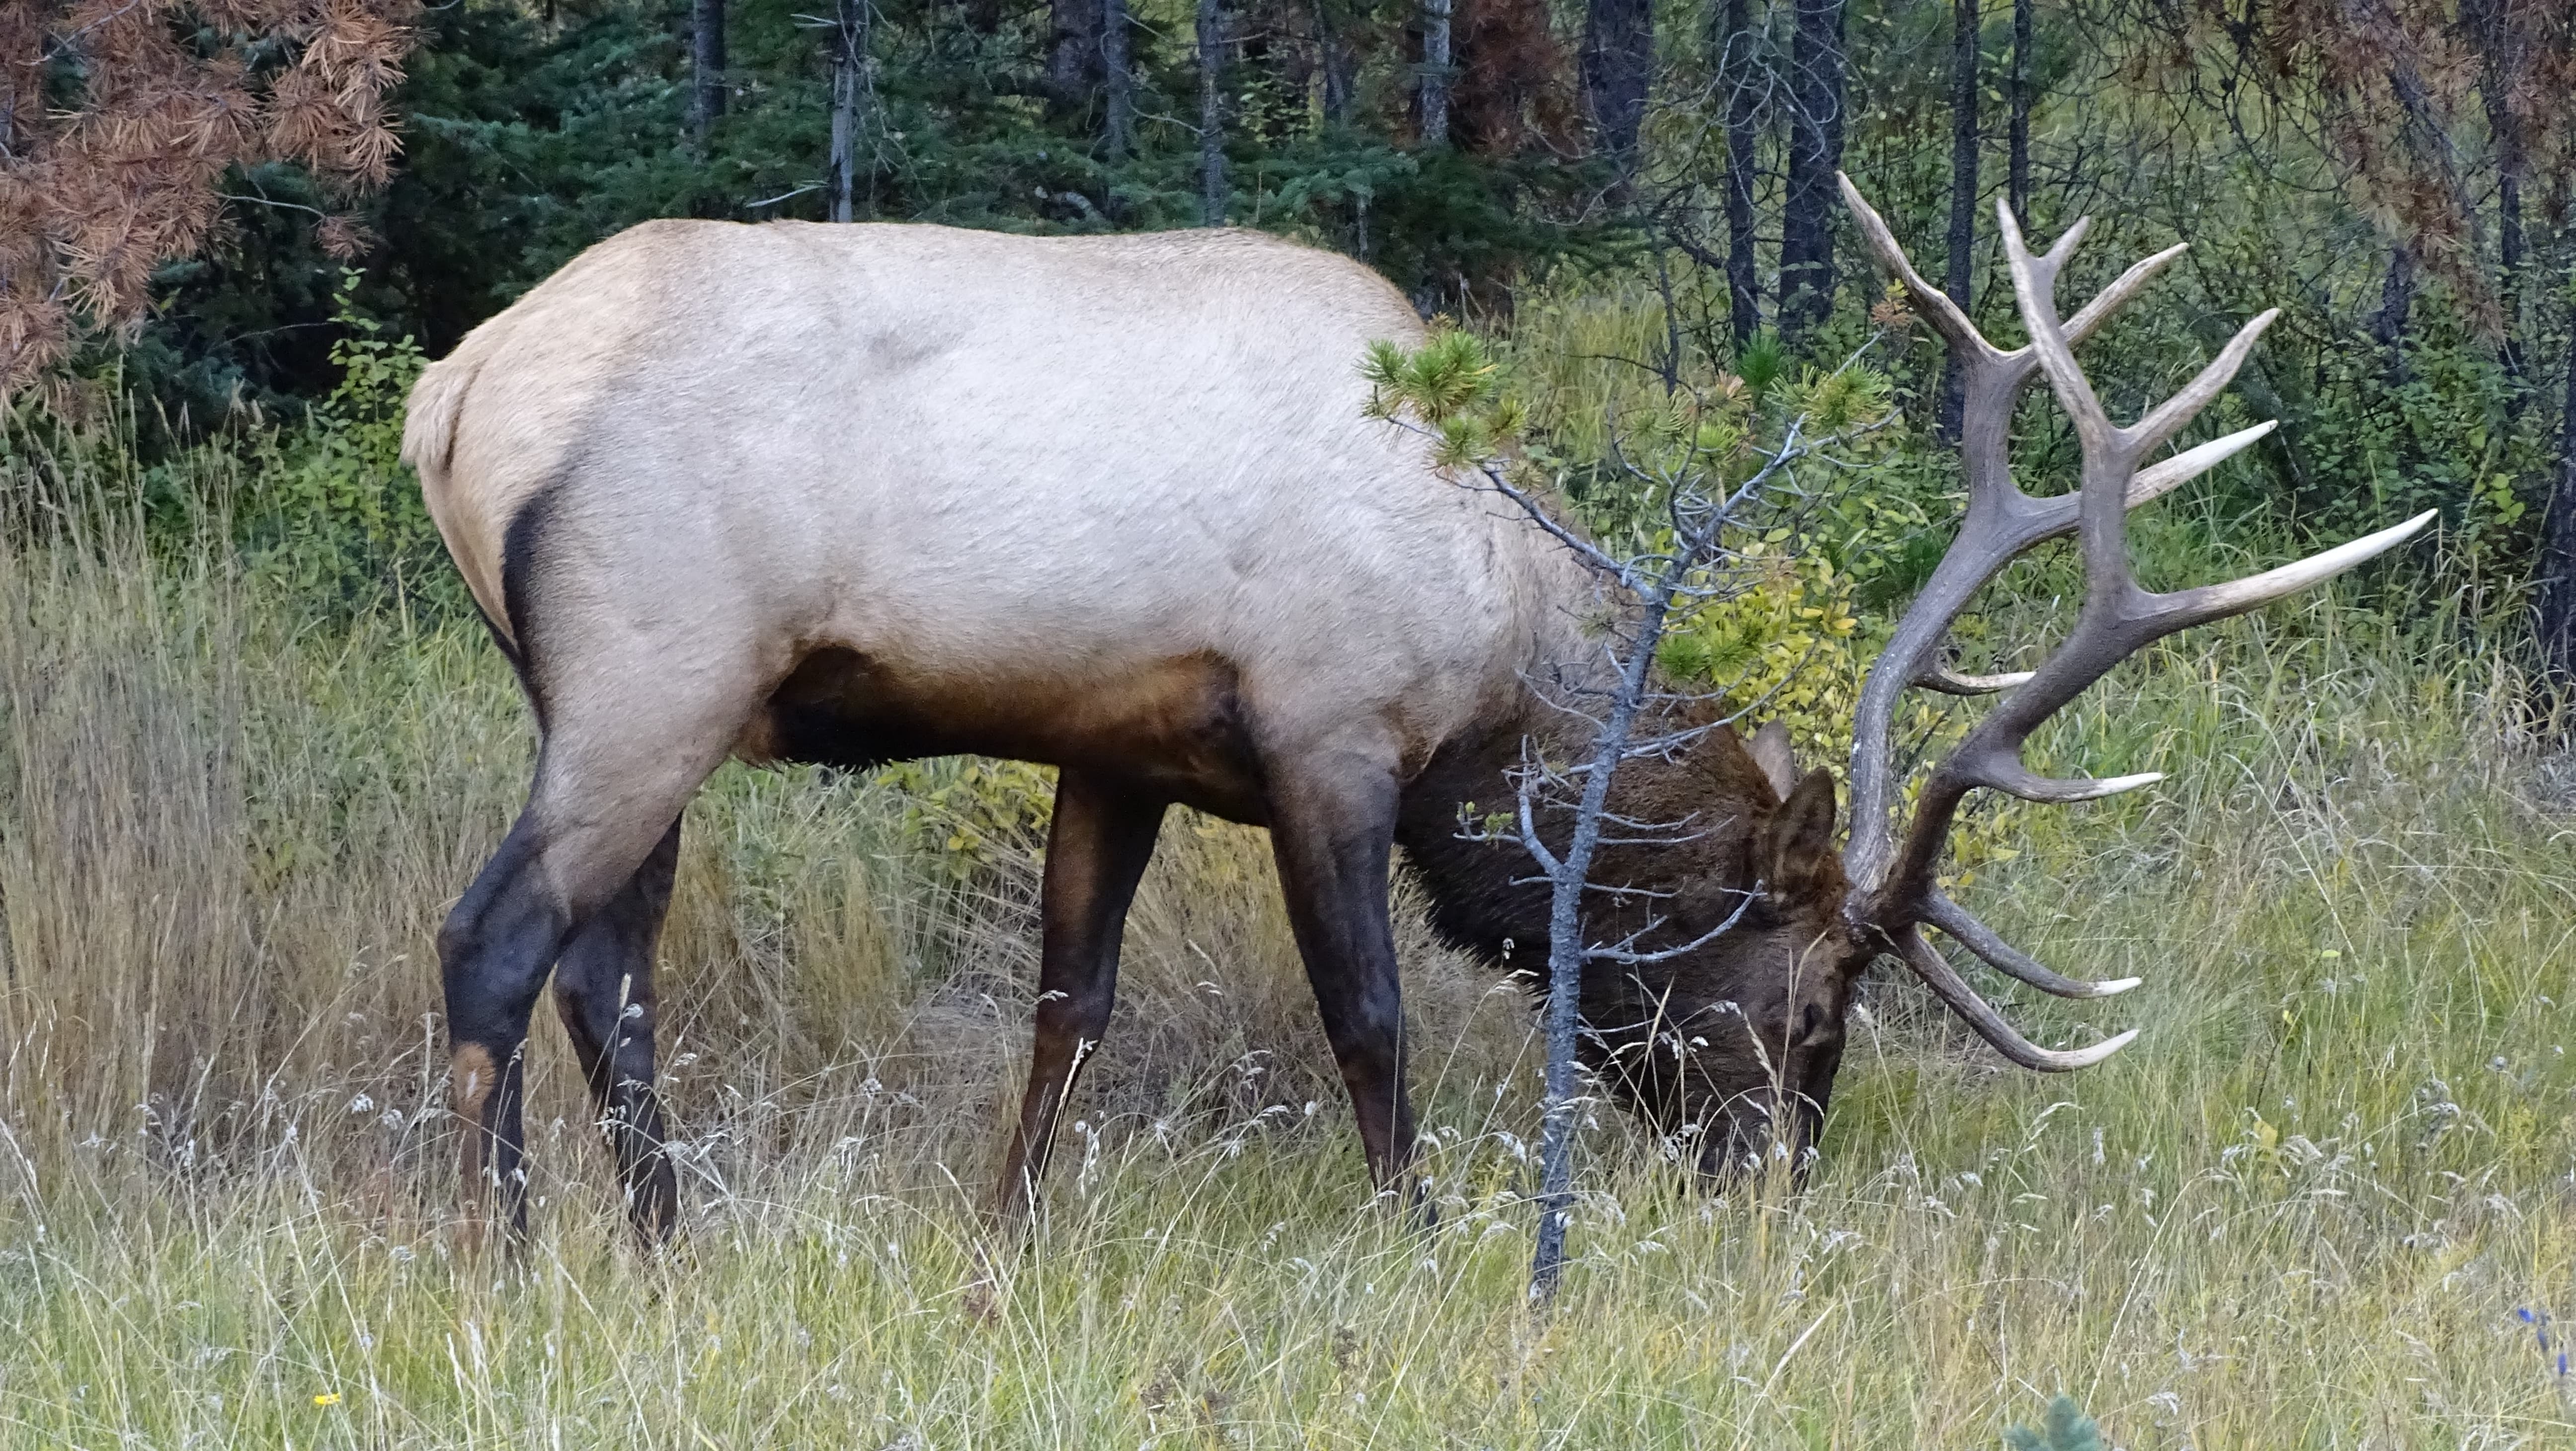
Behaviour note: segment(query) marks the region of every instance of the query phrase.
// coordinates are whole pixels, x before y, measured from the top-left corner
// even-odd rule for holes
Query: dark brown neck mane
[[[1524,738],[1560,763],[1590,751],[1590,728],[1535,703],[1520,719],[1507,721],[1483,737],[1452,743],[1405,789],[1397,833],[1410,868],[1430,896],[1434,925],[1450,941],[1491,958],[1535,969],[1545,962],[1550,891],[1516,834],[1517,797],[1509,774],[1522,760]],[[1702,932],[1722,921],[1755,885],[1750,848],[1756,828],[1779,804],[1770,784],[1715,702],[1694,702],[1639,730],[1653,735],[1700,724],[1709,728],[1668,756],[1635,758],[1622,764],[1614,777],[1610,811],[1635,823],[1689,823],[1670,834],[1615,830],[1609,836],[1668,835],[1688,838],[1661,845],[1603,844],[1593,876],[1604,885],[1672,895],[1597,899],[1587,911],[1596,936],[1621,934],[1654,912],[1671,919],[1671,931]],[[1570,836],[1573,812],[1569,804],[1540,809],[1541,834],[1555,847]],[[1461,839],[1499,813],[1495,840]]]

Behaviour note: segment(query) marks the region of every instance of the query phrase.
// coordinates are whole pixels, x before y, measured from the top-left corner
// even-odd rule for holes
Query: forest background
[[[2558,688],[2576,664],[2576,15],[2556,0],[1422,0],[961,0],[16,0],[0,21],[0,1103],[0,1438],[30,1444],[1985,1445],[2064,1389],[2132,1446],[2576,1445],[2562,1321],[2576,1306],[2576,1086],[2560,1005],[2576,992],[2576,793]],[[1350,253],[1495,346],[1529,405],[1529,443],[1596,531],[1637,528],[1610,444],[1680,384],[1774,398],[1849,358],[1887,381],[1900,422],[1822,475],[1765,585],[1684,623],[1666,665],[1763,696],[1814,761],[1839,763],[1859,667],[1946,542],[1959,497],[1940,353],[1864,261],[1831,186],[1840,168],[1991,337],[2019,337],[1994,237],[1998,199],[2043,240],[2093,215],[2069,297],[2178,239],[2193,250],[2083,356],[2117,416],[2168,393],[2251,313],[2285,312],[2196,439],[2277,416],[2277,433],[2139,519],[2132,544],[2151,583],[2217,578],[2434,507],[2440,529],[2327,596],[2156,646],[2034,743],[2034,765],[2173,772],[2157,790],[2055,817],[2003,805],[1969,818],[1950,886],[2057,968],[2151,983],[2117,1004],[2015,1008],[2047,1042],[2146,1028],[2119,1060],[2071,1080],[2011,1074],[1905,982],[1873,981],[1815,1176],[1711,1197],[1618,1114],[1587,1123],[1575,1262],[1552,1318],[1526,1313],[1535,1068],[1525,1001],[1401,913],[1440,1228],[1425,1236],[1370,1208],[1257,833],[1176,819],[1138,902],[1113,1034],[1088,1074],[1051,1213],[980,1317],[971,1204],[1005,1120],[1031,1004],[1044,773],[954,760],[863,776],[726,769],[693,808],[665,955],[666,1062],[691,1233],[673,1261],[639,1260],[621,1234],[559,1034],[534,1043],[537,1242],[515,1265],[459,1256],[431,936],[525,791],[532,731],[395,458],[403,395],[421,365],[593,241],[651,216],[915,220],[1047,232],[1252,225]],[[2079,572],[2048,551],[2006,575],[1960,642],[2005,669],[2064,628]],[[2025,482],[2062,487],[2074,441],[2045,396],[2015,420]],[[1910,738],[1938,742],[1966,716],[1927,706]]]
[[[2240,391],[2283,429],[2226,483],[2233,502],[2319,535],[2431,505],[2482,584],[2521,586],[2552,668],[2576,664],[2576,498],[2576,236],[2569,224],[2576,20],[2546,0],[1805,0],[1549,5],[1543,0],[1218,0],[1194,9],[1117,0],[799,5],[796,0],[412,4],[412,0],[51,1],[19,5],[0,35],[0,209],[13,234],[0,279],[0,379],[21,384],[49,363],[135,401],[152,449],[296,415],[339,383],[343,311],[435,355],[590,243],[647,217],[898,219],[1058,233],[1230,223],[1348,251],[1406,288],[1423,312],[1499,324],[1523,295],[1581,277],[1650,278],[1675,304],[1660,368],[1719,366],[1771,339],[1796,363],[1850,352],[1883,288],[1853,247],[1831,177],[1847,168],[1983,326],[2013,331],[1989,206],[2001,197],[2038,236],[2095,213],[2105,258],[2181,236],[2195,245],[2149,336],[2125,339],[2118,363],[2150,388],[2264,305],[2287,310]],[[1925,440],[1937,445],[1950,416],[1929,342],[1890,357]]]

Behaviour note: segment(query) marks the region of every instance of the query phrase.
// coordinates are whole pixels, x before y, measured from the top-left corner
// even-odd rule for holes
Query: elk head
[[[1605,854],[1603,880],[1625,883],[1594,909],[1592,925],[1614,941],[1592,949],[1581,1002],[1586,1057],[1622,1098],[1665,1132],[1698,1137],[1693,1150],[1704,1174],[1731,1173],[1777,1145],[1801,1161],[1819,1126],[1841,1056],[1844,1026],[1860,976],[1878,950],[1844,918],[1849,885],[1835,839],[1835,786],[1827,770],[1795,771],[1785,729],[1774,721],[1742,748],[1731,734],[1710,733],[1685,768],[1723,803],[1691,842],[1708,855],[1688,864],[1673,863],[1657,849]],[[1628,821],[1666,820],[1675,814],[1649,791],[1614,793],[1614,810]]]
[[[2034,1045],[1971,987],[1924,929],[1931,928],[2004,974],[2062,998],[2104,998],[2139,985],[2136,978],[2094,982],[2063,977],[2014,947],[1938,889],[1936,870],[1963,799],[1980,788],[2048,804],[2091,801],[2157,782],[2159,772],[2098,779],[2049,779],[2029,771],[2020,753],[2033,731],[2121,661],[2163,635],[2252,610],[2367,561],[2422,530],[2432,512],[2295,563],[2237,580],[2160,594],[2138,584],[2126,555],[2126,512],[2174,489],[2270,433],[2268,422],[2159,458],[2157,452],[2227,385],[2277,311],[2254,317],[2186,387],[2127,427],[2111,421],[2072,353],[2186,247],[2178,245],[2134,265],[2070,319],[2060,321],[2055,282],[2088,225],[2079,219],[2044,256],[2031,254],[2008,208],[1996,208],[2019,311],[2031,342],[2008,351],[1990,344],[1949,297],[1927,283],[1847,177],[1837,179],[1864,240],[1946,346],[1965,386],[1961,452],[1969,499],[1959,532],[1868,673],[1855,715],[1850,841],[1838,860],[1830,849],[1833,789],[1822,771],[1794,781],[1785,738],[1767,729],[1750,746],[1779,806],[1756,819],[1747,863],[1761,885],[1723,951],[1673,970],[1670,997],[1693,1000],[1680,1041],[1707,1040],[1696,1054],[1669,1054],[1675,1072],[1621,1075],[1644,1107],[1708,1127],[1699,1158],[1704,1171],[1733,1168],[1761,1146],[1811,1143],[1841,1055],[1845,1016],[1858,975],[1878,956],[1894,956],[2004,1057],[2034,1071],[2068,1071],[2101,1063],[2136,1037],[2133,1029],[2079,1050]],[[2071,533],[2078,539],[2087,585],[2074,629],[2034,671],[2003,675],[1958,675],[1944,662],[1948,631],[1976,593],[2018,555]],[[1891,738],[1896,703],[1907,688],[2001,697],[1949,754],[1932,763],[1910,817],[1898,821],[1902,780]],[[2043,376],[2074,425],[2082,459],[2078,489],[2037,498],[2018,487],[2009,470],[2009,423],[2017,398]],[[1740,1013],[1743,1025],[1722,1041],[1700,1024]]]

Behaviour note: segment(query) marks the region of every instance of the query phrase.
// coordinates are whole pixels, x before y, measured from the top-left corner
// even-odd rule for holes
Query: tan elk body
[[[1533,699],[1531,681],[1599,670],[1600,588],[1573,556],[1508,504],[1440,472],[1413,432],[1366,416],[1365,346],[1423,333],[1398,292],[1348,259],[1243,232],[1043,240],[924,226],[654,222],[586,252],[424,373],[404,438],[435,521],[534,704],[544,739],[529,807],[440,934],[458,1108],[469,1124],[467,1173],[521,1211],[518,1051],[547,979],[609,1123],[638,1225],[666,1231],[676,1205],[653,1085],[653,952],[687,799],[726,755],[852,764],[969,751],[1056,764],[1034,1063],[998,1203],[1015,1210],[1042,1168],[1058,1105],[1109,1016],[1122,916],[1171,803],[1270,827],[1292,920],[1377,1180],[1400,1176],[1412,1145],[1387,884],[1391,845],[1404,844],[1449,935],[1484,950],[1544,939],[1546,894],[1509,848],[1460,839],[1460,807],[1507,802],[1522,751],[1579,748],[1587,728]],[[1808,1135],[1830,1089],[1855,978],[1875,955],[1896,953],[2017,1060],[2066,1068],[2100,1057],[2032,1049],[1959,984],[1916,931],[1927,920],[2026,980],[2087,995],[1997,945],[1916,877],[1947,816],[1888,841],[1884,773],[1863,775],[1865,880],[1845,879],[1826,774],[1797,779],[1776,731],[1748,744],[1720,725],[1687,751],[1623,770],[1614,806],[1691,827],[1680,843],[1608,853],[1603,879],[1653,888],[1652,906],[1604,904],[1597,928],[1647,947],[1741,924],[1650,975],[1609,970],[1585,980],[1593,1049],[1636,1103],[1668,1121],[1725,1121],[1702,1159],[1713,1167],[1783,1105]],[[1905,632],[1905,681],[1934,673],[1946,615]],[[1700,1050],[1619,1056],[1658,1032]]]
[[[1101,732],[1134,755],[1127,735],[1182,706],[1193,661],[1219,667],[1265,732],[1359,735],[1417,766],[1432,747],[1518,690],[1513,671],[1574,621],[1545,603],[1581,586],[1579,572],[1496,505],[1436,477],[1406,433],[1366,417],[1358,361],[1370,339],[1416,340],[1422,327],[1396,290],[1348,259],[1243,232],[1042,240],[932,226],[655,222],[591,249],[432,367],[416,395],[410,440],[432,512],[483,608],[515,640],[502,577],[509,527],[550,483],[571,482],[548,526],[579,534],[586,567],[552,586],[639,646],[683,639],[691,653],[661,668],[772,684],[802,651],[827,642],[858,652],[923,709],[979,711],[997,752]],[[549,675],[549,710],[578,710],[576,681]],[[755,696],[708,707],[740,716]],[[1211,771],[1202,790],[1239,788]]]

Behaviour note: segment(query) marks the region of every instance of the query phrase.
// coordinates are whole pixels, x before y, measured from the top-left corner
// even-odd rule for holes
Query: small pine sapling
[[[1434,462],[1465,487],[1488,491],[1511,502],[1604,582],[1620,608],[1605,627],[1597,675],[1529,683],[1562,711],[1590,719],[1595,730],[1579,760],[1551,760],[1529,745],[1516,777],[1517,809],[1493,825],[1464,820],[1462,836],[1516,840],[1552,889],[1544,1026],[1546,1061],[1538,1225],[1530,1286],[1533,1301],[1548,1304],[1562,1276],[1572,1205],[1572,1138],[1584,1106],[1577,1090],[1580,985],[1586,968],[1605,961],[1629,969],[1696,950],[1730,929],[1743,909],[1692,942],[1654,952],[1637,945],[1663,918],[1615,940],[1596,940],[1585,901],[1617,888],[1592,879],[1605,825],[1627,841],[1682,841],[1695,830],[1689,822],[1628,820],[1607,810],[1611,776],[1624,761],[1671,754],[1710,725],[1668,726],[1677,696],[1658,664],[1673,621],[1746,594],[1769,566],[1743,546],[1766,535],[1786,539],[1813,495],[1798,475],[1802,463],[1841,458],[1894,417],[1885,377],[1853,361],[1757,392],[1734,374],[1679,384],[1649,417],[1611,421],[1607,466],[1633,499],[1641,527],[1595,538],[1566,517],[1539,450],[1522,447],[1527,417],[1477,337],[1451,329],[1410,353],[1385,341],[1372,345],[1362,371],[1373,386],[1368,412],[1429,438]],[[1563,836],[1542,838],[1543,804],[1571,810]],[[1728,701],[1724,721],[1764,702]]]
[[[2074,1401],[2061,1393],[2052,1399],[2045,1413],[2041,1430],[2017,1424],[2005,1430],[2003,1439],[2010,1451],[2109,1451],[2096,1422],[2083,1414]]]

